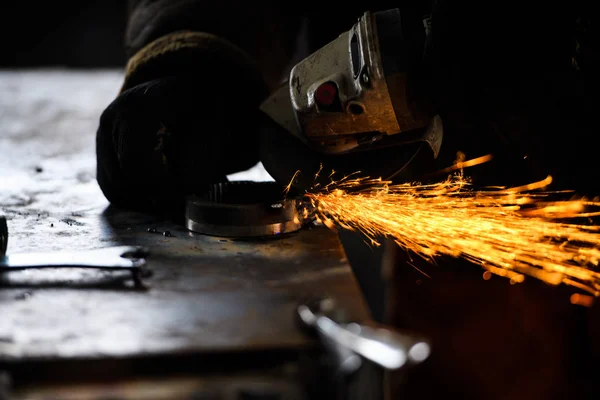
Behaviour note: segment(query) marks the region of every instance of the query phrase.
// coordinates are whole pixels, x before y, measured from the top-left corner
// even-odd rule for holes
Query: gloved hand
[[[185,195],[202,191],[212,183],[226,179],[226,175],[249,168],[258,162],[258,105],[268,91],[258,70],[244,53],[229,42],[212,35],[195,32],[179,32],[159,39],[149,44],[129,61],[127,75],[119,95],[103,112],[97,134],[97,180],[104,194],[112,204],[126,208],[148,211],[175,209],[182,206]]]

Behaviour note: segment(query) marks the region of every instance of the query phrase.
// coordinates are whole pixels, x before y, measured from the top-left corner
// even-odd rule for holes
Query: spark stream
[[[509,278],[514,282],[522,282],[527,275],[554,285],[567,284],[586,291],[595,296],[600,296],[600,273],[596,271],[600,258],[600,227],[589,223],[590,218],[600,214],[600,203],[583,199],[551,201],[552,192],[541,191],[553,181],[550,176],[544,180],[524,186],[509,188],[497,187],[475,190],[461,173],[435,184],[395,184],[379,179],[346,177],[304,194],[308,205],[306,212],[330,228],[340,227],[361,232],[375,245],[380,245],[376,238],[385,237],[392,238],[398,245],[432,262],[441,255],[463,258],[481,266],[491,273]],[[582,223],[573,223],[574,219],[582,219]]]

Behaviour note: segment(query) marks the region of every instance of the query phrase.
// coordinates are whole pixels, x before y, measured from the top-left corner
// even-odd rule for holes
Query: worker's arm
[[[298,18],[272,7],[268,9],[230,1],[213,2],[181,1],[134,1],[130,5],[125,44],[128,62],[121,92],[103,113],[97,135],[98,181],[105,195],[113,204],[129,208],[159,210],[176,207],[186,194],[201,190],[209,184],[222,179],[228,174],[249,168],[258,162],[257,119],[259,115],[258,105],[278,80],[294,46]]]
[[[209,33],[226,40],[247,54],[256,64],[267,84],[272,87],[281,80],[283,71],[292,56],[296,42],[296,34],[299,27],[301,14],[297,11],[293,13],[286,8],[275,4],[268,6],[261,6],[251,2],[235,1],[162,0],[130,1],[130,9],[125,38],[125,48],[127,56],[130,59],[140,53],[149,44],[158,40],[170,42],[172,37],[181,31]],[[211,46],[209,40],[202,43],[186,44],[201,49]],[[173,68],[186,67],[183,62]]]

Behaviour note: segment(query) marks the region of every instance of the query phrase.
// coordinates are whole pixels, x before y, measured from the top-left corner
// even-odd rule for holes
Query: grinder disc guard
[[[298,199],[286,199],[284,187],[274,182],[235,181],[215,184],[204,196],[190,196],[186,199],[185,220],[187,229],[193,232],[216,236],[244,238],[275,236],[296,231],[302,227],[302,218],[298,211]]]

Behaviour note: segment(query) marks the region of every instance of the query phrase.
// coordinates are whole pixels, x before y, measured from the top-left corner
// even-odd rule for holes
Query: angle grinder
[[[276,127],[275,148],[287,148],[288,159],[282,160],[280,156],[267,157],[262,161],[265,167],[280,182],[294,175],[300,164],[306,165],[305,178],[310,180],[319,163],[311,159],[311,167],[306,166],[313,154],[306,153],[305,146],[333,161],[332,165],[358,169],[371,175],[389,179],[407,166],[425,145],[436,159],[442,142],[443,128],[441,118],[433,111],[427,86],[420,71],[428,37],[428,22],[424,21],[419,32],[409,31],[398,8],[376,12],[365,12],[350,29],[294,66],[286,82],[261,104],[260,108],[266,118],[268,128]],[[302,225],[299,215],[297,199],[284,199],[282,188],[273,182],[228,182],[216,184],[206,196],[190,196],[186,202],[186,226],[191,231],[222,236],[246,237],[278,235],[300,229]],[[385,161],[361,156],[366,153],[378,154],[385,148]],[[423,48],[415,53],[417,38],[423,36]]]
[[[318,152],[325,154],[342,154],[421,142],[431,147],[434,157],[438,155],[442,141],[443,129],[441,118],[434,113],[427,87],[427,78],[423,76],[423,62],[429,29],[427,20],[423,21],[422,30],[411,32],[406,28],[399,9],[392,9],[378,12],[365,12],[350,29],[294,66],[287,81],[261,104],[261,110],[286,131]],[[415,37],[423,37],[423,50],[415,53]]]

